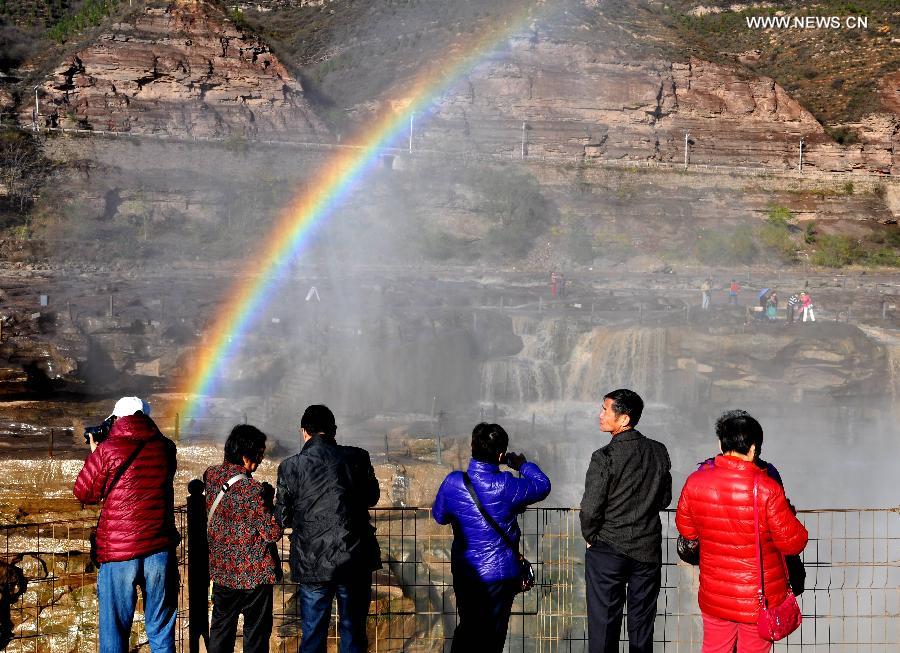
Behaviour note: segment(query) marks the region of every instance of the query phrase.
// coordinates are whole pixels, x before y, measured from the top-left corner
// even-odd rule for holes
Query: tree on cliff
[[[25,132],[15,131],[2,131],[0,135],[0,206],[5,212],[22,215],[30,208],[37,192],[43,183],[51,167],[49,160],[44,157],[42,149],[42,137]],[[9,226],[11,221],[8,216],[4,221],[4,226]]]

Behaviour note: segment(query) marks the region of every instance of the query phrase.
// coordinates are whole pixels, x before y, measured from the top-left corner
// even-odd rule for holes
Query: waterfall
[[[481,395],[482,401],[514,404],[550,402],[563,398],[564,381],[563,368],[577,339],[577,333],[574,326],[563,320],[542,320],[529,317],[517,316],[512,319],[514,332],[522,338],[524,348],[515,356],[487,361],[482,365]]]
[[[568,399],[586,401],[596,400],[612,389],[626,387],[635,390],[647,401],[657,401],[662,398],[666,348],[666,333],[665,329],[641,328],[620,329],[596,328],[580,338],[566,367],[565,395]]]
[[[586,333],[578,333],[576,325],[562,320],[542,320],[524,317],[513,318],[513,329],[523,340],[523,350],[515,356],[487,361],[482,364],[481,401],[513,404],[550,402],[561,400],[594,401],[610,390],[621,387],[633,388],[647,400],[659,400],[662,394],[666,339],[666,330],[646,328],[616,329],[596,328]]]

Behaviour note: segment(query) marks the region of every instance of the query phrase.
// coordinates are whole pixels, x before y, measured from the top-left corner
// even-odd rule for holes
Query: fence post
[[[189,653],[199,653],[199,645],[201,637],[208,648],[209,633],[208,610],[209,572],[209,552],[208,547],[206,502],[204,494],[204,483],[197,478],[188,483],[187,514],[187,526],[188,590],[189,594],[188,613]]]
[[[51,427],[49,437],[49,458],[53,459],[54,449],[54,437],[55,433],[53,428]]]

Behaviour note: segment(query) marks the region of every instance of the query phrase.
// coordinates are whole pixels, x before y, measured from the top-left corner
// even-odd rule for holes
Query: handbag
[[[477,495],[467,472],[463,472],[464,483],[476,506],[483,517],[489,525],[499,534],[501,538],[516,555],[519,567],[519,578],[520,582],[518,592],[526,592],[530,590],[534,587],[536,580],[535,574],[532,565],[520,552],[517,543],[515,545],[509,537],[500,527],[497,523],[487,512],[484,508]]]
[[[679,534],[676,544],[676,550],[678,555],[681,560],[691,565],[695,566],[699,565],[700,557],[700,539],[690,540]]]
[[[759,600],[760,608],[757,623],[758,634],[764,639],[770,641],[778,641],[785,638],[799,627],[802,621],[802,615],[794,593],[789,588],[785,600],[778,606],[770,607],[764,593],[764,578],[759,526],[758,489],[758,479],[754,478],[753,492],[756,546],[756,551],[759,570]],[[784,570],[786,580],[789,576],[784,556],[779,554]]]

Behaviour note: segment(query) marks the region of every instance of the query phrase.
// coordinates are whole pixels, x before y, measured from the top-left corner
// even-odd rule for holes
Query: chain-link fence
[[[900,509],[807,510],[799,514],[811,534],[804,556],[808,577],[801,603],[805,619],[801,627],[775,650],[894,652],[900,648]],[[14,653],[92,653],[97,650],[96,568],[90,562],[88,536],[92,522],[83,519],[2,526],[3,550],[0,565],[0,611],[1,643]],[[384,568],[376,573],[368,626],[371,651],[444,651],[457,624],[449,557],[452,535],[449,528],[436,526],[426,508],[385,508],[372,511],[381,547]],[[511,653],[579,653],[588,650],[584,587],[584,550],[576,509],[533,508],[519,518],[524,532],[524,553],[535,565],[538,583],[533,591],[517,596],[510,623],[507,650]],[[673,511],[663,512],[663,588],[659,596],[654,648],[658,651],[698,651],[703,636],[696,598],[699,572],[677,560]],[[301,636],[294,585],[286,579],[276,587],[272,650],[293,653]],[[186,510],[179,510],[177,520],[184,537],[179,549],[182,584],[177,636],[179,652],[189,651],[189,620],[203,621],[209,613],[191,615],[187,563],[190,541]],[[133,648],[147,648],[140,606],[132,639]],[[283,539],[280,547],[287,572],[288,538]],[[194,591],[208,596],[208,584]],[[624,628],[622,650],[627,650]],[[334,623],[330,637],[336,639]]]

